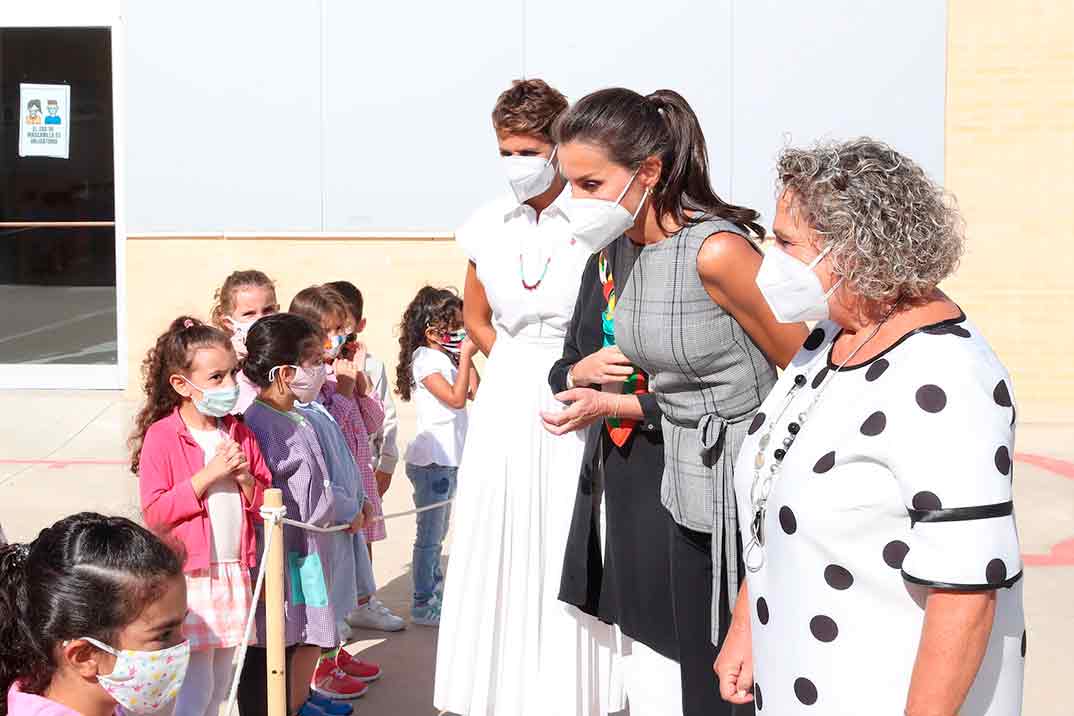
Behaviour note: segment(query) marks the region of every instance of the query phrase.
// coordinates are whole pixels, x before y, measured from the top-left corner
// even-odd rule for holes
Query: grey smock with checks
[[[712,637],[715,644],[720,630],[718,604],[726,587],[728,603],[733,611],[740,582],[737,541],[738,530],[733,475],[734,462],[755,412],[776,381],[776,369],[735,318],[709,297],[698,273],[697,256],[707,237],[722,231],[747,236],[743,228],[724,220],[705,220],[686,227],[661,242],[640,247],[621,237],[620,242],[631,249],[618,251],[614,276],[627,276],[615,312],[616,343],[625,355],[650,376],[650,386],[664,415],[665,464],[661,490],[663,504],[677,523],[692,530],[712,533],[713,586]],[[722,566],[726,569],[726,583],[721,583]]]

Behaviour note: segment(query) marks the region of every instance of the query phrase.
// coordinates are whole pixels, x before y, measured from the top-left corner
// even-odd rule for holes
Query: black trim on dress
[[[903,335],[890,346],[872,358],[857,364],[840,367],[833,362],[832,355],[835,343],[845,331],[841,327],[829,344],[826,360],[829,369],[838,372],[847,372],[868,366],[879,359],[885,356],[913,335],[921,333],[931,333],[937,329],[965,322],[967,317],[964,311],[959,307],[959,315],[955,317],[916,328]]]
[[[926,510],[908,509],[912,524],[920,523],[949,522],[987,519],[1008,516],[1013,513],[1013,501],[979,506],[962,507],[945,509]]]
[[[940,589],[945,589],[961,591],[988,591],[1011,587],[1021,579],[1023,575],[1023,571],[1019,571],[1017,574],[1006,580],[993,584],[960,584],[934,581],[917,578],[910,575],[903,569],[901,573],[904,580],[913,584]]]

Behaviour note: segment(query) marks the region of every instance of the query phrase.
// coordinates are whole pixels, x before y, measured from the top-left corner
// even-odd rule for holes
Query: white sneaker
[[[350,641],[353,635],[353,631],[350,625],[345,621],[341,621],[337,623],[337,633],[342,644]]]
[[[406,627],[406,622],[394,614],[374,598],[367,603],[356,608],[346,617],[346,621],[351,627],[390,632],[403,631]]]

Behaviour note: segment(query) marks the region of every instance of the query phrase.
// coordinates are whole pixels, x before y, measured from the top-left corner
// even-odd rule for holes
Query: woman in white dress
[[[440,622],[434,703],[442,711],[469,716],[588,716],[618,710],[620,695],[611,693],[613,629],[558,600],[559,583],[584,445],[581,435],[552,436],[542,428],[541,413],[562,410],[546,382],[549,370],[559,357],[589,251],[574,242],[563,206],[569,194],[557,171],[550,126],[568,104],[562,95],[540,80],[519,81],[500,96],[492,118],[513,193],[478,210],[455,235],[470,260],[465,287],[464,316],[469,336],[488,357],[483,385],[471,412],[470,427],[458,475],[457,516]]]
[[[776,246],[769,249],[756,281],[778,319],[819,321],[751,424],[736,465],[736,495],[748,577],[737,602],[732,627],[716,664],[723,697],[735,703],[754,702],[758,714],[1014,716],[1020,714],[1026,641],[1022,602],[1022,566],[1012,500],[1014,409],[1010,377],[977,328],[937,285],[955,270],[964,243],[958,211],[915,163],[878,141],[860,139],[808,149],[786,149],[778,162],[782,193],[774,223]]]

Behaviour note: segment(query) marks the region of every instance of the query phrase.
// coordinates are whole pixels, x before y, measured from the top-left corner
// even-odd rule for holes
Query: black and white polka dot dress
[[[964,316],[911,332],[882,355],[836,373],[787,449],[784,442],[824,381],[836,368],[829,356],[839,326],[828,321],[817,326],[760,409],[736,461],[736,494],[743,545],[750,543],[754,513],[751,492],[759,446],[774,419],[774,428],[765,448],[762,475],[769,472],[777,450],[784,450],[782,467],[771,483],[764,528],[763,564],[748,576],[758,714],[903,715],[923,624],[925,600],[929,587],[999,591],[995,621],[984,661],[960,715],[965,716],[1009,716],[1021,713],[1025,635],[1022,601],[1022,565],[1012,503],[1012,464],[1015,412],[1009,375],[976,328]],[[777,421],[792,386],[804,379],[788,408]]]

